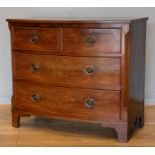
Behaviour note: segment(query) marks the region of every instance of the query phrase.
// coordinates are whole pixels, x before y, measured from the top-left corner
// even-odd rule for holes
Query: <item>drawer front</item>
[[[58,50],[58,29],[56,28],[34,28],[18,27],[14,27],[13,30],[13,47],[14,49],[31,50],[53,52],[57,52]]]
[[[121,38],[121,30],[119,29],[78,29],[68,28],[64,28],[63,31],[63,52],[73,53],[77,53],[82,55],[86,55],[90,56],[91,55],[93,56],[102,55],[106,53],[115,53],[120,52]]]
[[[117,91],[93,90],[89,89],[63,88],[61,87],[52,87],[41,85],[24,84],[20,83],[15,83],[15,85],[14,106],[25,110],[36,110],[42,112],[49,112],[54,113],[52,114],[57,113],[61,116],[71,116],[74,118],[78,117],[89,120],[108,120],[106,119],[114,120],[118,120],[119,118],[120,100],[120,93],[121,92]]]
[[[78,57],[60,56],[44,55],[40,55],[21,53],[16,53],[15,56],[15,78],[18,79],[32,80],[50,83],[57,83],[55,84],[70,86],[88,88],[107,89],[120,90],[120,59],[118,58],[105,58],[83,57]]]

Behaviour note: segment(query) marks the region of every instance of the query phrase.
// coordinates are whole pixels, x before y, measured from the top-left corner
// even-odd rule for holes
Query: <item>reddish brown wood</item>
[[[58,46],[58,29],[56,28],[50,28],[52,29],[46,28],[38,28],[30,27],[32,28],[22,27],[13,27],[12,31],[13,35],[13,48],[15,49],[19,49],[32,50],[37,52],[38,51],[46,51],[55,52],[59,51]],[[33,37],[37,37],[38,38],[33,38]],[[34,40],[35,39],[37,40]]]
[[[57,18],[47,18],[41,19],[43,18],[25,19],[7,19],[7,20],[9,23],[10,27],[13,26],[17,26],[26,27],[24,26],[31,27],[71,27],[80,28],[78,27],[85,28],[121,28],[124,24],[128,24],[142,20],[144,21],[148,19],[147,17],[141,18],[133,18],[129,17],[129,18],[124,17],[118,18],[106,18],[100,17],[96,18],[96,17],[94,18]]]
[[[110,127],[115,129],[118,135],[119,142],[127,142],[131,136],[135,126],[139,127],[143,127],[144,123],[144,79],[146,22],[147,18],[135,19],[128,18],[124,19],[101,19],[78,19],[40,20],[9,19],[9,26],[11,33],[12,52],[13,64],[13,81],[12,116],[12,124],[15,128],[19,126],[20,117],[29,115],[44,116],[48,117],[88,122],[99,123],[104,127]],[[94,74],[88,75],[84,73],[85,66],[95,66]],[[91,103],[95,101],[95,105],[91,108],[86,107],[84,103],[88,99],[92,99]],[[86,45],[85,42],[87,37],[92,37],[96,41],[91,45]],[[28,36],[32,34],[37,34],[39,38],[36,43],[36,37],[33,38],[35,43],[31,43]],[[32,102],[31,97],[35,94],[39,95],[39,102]],[[33,63],[39,65],[39,69],[33,72],[30,68]],[[36,101],[38,97],[35,96]]]
[[[116,90],[120,90],[120,59],[118,58],[107,58],[85,57],[79,57],[59,56],[45,55],[39,54],[35,55],[35,54],[20,53],[16,52],[14,57],[15,63],[15,79],[22,79],[31,81],[32,80],[40,82],[45,82],[49,84],[51,84],[55,83],[60,86],[70,86],[86,88],[107,89]],[[94,66],[95,68],[94,72],[93,73],[89,75],[90,74],[85,73],[85,69],[89,66]],[[39,68],[35,71],[34,72],[31,70],[32,64],[36,64]]]
[[[19,110],[15,108],[12,108],[12,126],[16,128],[18,128],[20,124],[20,117],[30,117],[31,114],[27,112]]]
[[[20,121],[20,117],[19,112],[14,109],[12,109],[12,126],[18,128],[19,126]]]
[[[89,55],[95,56],[110,52],[111,53],[115,52],[120,53],[120,49],[121,33],[121,29],[82,29],[76,28],[78,29],[72,28],[64,28],[63,31],[63,52],[67,52],[70,53],[74,52],[81,55]],[[91,45],[87,44],[87,39],[89,38],[93,38],[95,41]]]
[[[124,121],[128,121],[128,87],[129,75],[128,71],[129,73],[129,66],[128,68],[129,62],[129,51],[128,51],[130,44],[129,37],[128,37],[130,32],[129,30],[129,26],[131,25],[124,25],[122,28],[122,37],[121,35],[122,40],[121,49],[122,53],[121,62],[121,76],[120,74],[121,82],[121,108],[120,106],[121,120]]]
[[[37,110],[38,111],[42,111],[51,113],[51,116],[57,113],[65,116],[66,115],[72,116],[73,118],[80,117],[83,119],[100,121],[112,119],[110,120],[119,120],[119,112],[120,92],[118,91],[111,91],[99,90],[83,89],[69,88],[55,87],[40,85],[26,84],[28,83],[22,84],[24,83],[17,82],[15,85],[15,102],[14,106],[18,108],[19,107],[21,107],[21,109],[29,111],[29,109]],[[88,99],[93,99],[95,104],[91,107],[87,107],[85,104]],[[39,101],[35,102],[32,101],[32,95],[34,95],[35,94],[40,96]]]
[[[128,128],[127,124],[119,124],[121,125],[117,125],[115,128],[117,133],[118,141],[121,142],[128,142],[129,139],[131,135],[130,136],[128,132]]]
[[[130,44],[130,57],[129,62],[130,60],[129,66],[130,70],[129,71],[129,95],[129,119],[129,129],[131,133],[134,129],[134,127],[135,123],[137,127],[143,127],[144,125],[144,89],[145,69],[145,50],[146,26],[146,22],[144,21],[139,21],[135,23],[133,23],[131,25]]]

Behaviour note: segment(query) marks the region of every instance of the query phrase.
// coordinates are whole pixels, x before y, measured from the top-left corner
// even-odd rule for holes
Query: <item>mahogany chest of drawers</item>
[[[139,127],[143,127],[144,123],[144,79],[146,24],[147,18],[134,19],[130,18],[118,19],[103,19],[98,18],[94,19],[46,19],[42,20],[38,19],[8,19],[11,35],[12,55],[13,77],[12,117],[12,126],[19,127],[20,117],[33,115],[77,121],[98,123],[105,127],[114,128],[118,135],[118,140],[125,143],[130,137],[135,126]]]

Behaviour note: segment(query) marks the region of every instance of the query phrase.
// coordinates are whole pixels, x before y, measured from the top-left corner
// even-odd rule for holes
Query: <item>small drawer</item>
[[[14,27],[13,30],[13,49],[31,50],[36,51],[53,52],[58,52],[58,29],[56,28],[43,28],[29,27],[31,28],[23,27]]]
[[[17,52],[16,54],[15,52],[15,67],[14,74],[16,79],[20,79],[36,81],[49,83],[52,84],[57,84],[60,86],[67,86],[87,88],[97,89],[101,89],[120,90],[120,59],[118,58],[107,58],[85,57],[78,57],[62,56],[58,56],[37,54],[30,54]]]
[[[84,29],[64,28],[63,31],[63,52],[82,55],[95,56],[99,56],[103,55],[107,53],[120,53],[121,37],[121,29]]]
[[[14,105],[14,106],[27,111],[29,110],[33,111],[37,111],[50,113],[54,115],[58,114],[58,116],[77,118],[79,118],[93,121],[94,120],[111,120],[109,121],[115,120],[119,120],[120,100],[120,93],[121,92],[117,91],[93,90],[89,89],[63,88],[61,87],[52,87],[43,85],[39,85],[27,84],[16,82],[15,84]]]

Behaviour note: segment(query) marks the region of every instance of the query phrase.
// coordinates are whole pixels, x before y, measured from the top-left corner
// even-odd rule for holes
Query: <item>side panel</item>
[[[129,94],[128,121],[129,125],[128,128],[130,133],[133,129],[136,123],[139,123],[137,124],[140,128],[141,127],[144,125],[144,94],[145,66],[145,52],[146,32],[146,20],[140,20],[142,21],[133,22],[130,26],[131,32],[130,36],[131,42],[130,49],[131,47],[130,54],[130,60],[129,58],[130,63],[130,67],[129,84]],[[140,121],[136,122],[137,118]]]

